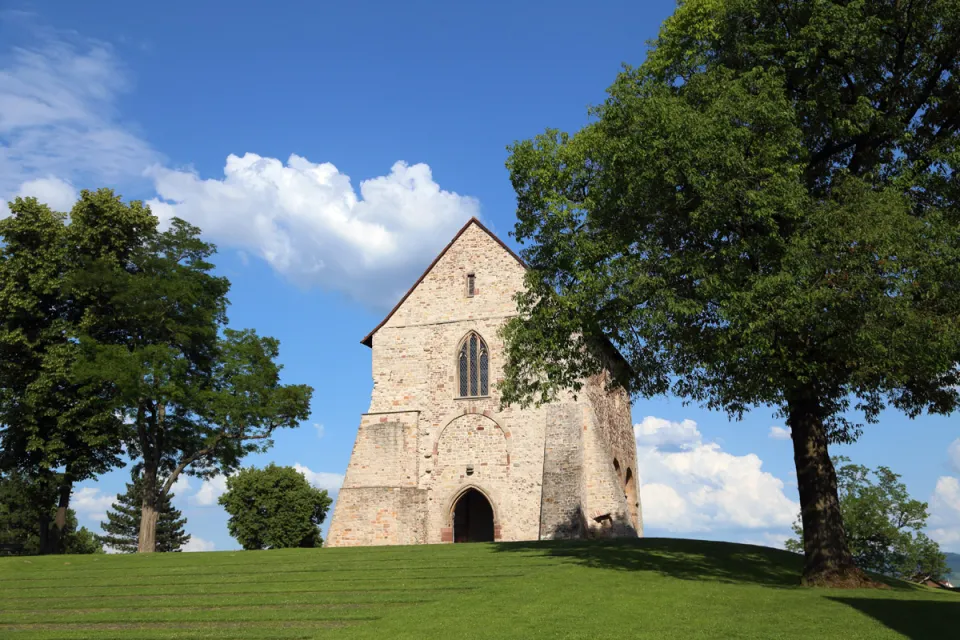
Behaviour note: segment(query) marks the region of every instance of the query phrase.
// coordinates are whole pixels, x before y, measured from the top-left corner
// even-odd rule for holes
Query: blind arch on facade
[[[480,335],[472,331],[463,338],[458,347],[457,351],[458,397],[476,397],[489,395],[489,352],[486,343]]]

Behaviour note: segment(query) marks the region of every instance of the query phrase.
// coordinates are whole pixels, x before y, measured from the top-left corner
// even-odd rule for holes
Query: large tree
[[[246,468],[227,479],[227,490],[218,500],[229,515],[228,526],[230,534],[247,550],[271,549],[297,547],[320,547],[322,543],[319,528],[332,501],[326,491],[314,488],[299,471],[291,467],[282,467],[271,464],[262,469]]]
[[[517,238],[525,244],[528,289],[517,299],[521,316],[507,325],[508,362],[502,387],[504,402],[542,401],[600,371],[605,344],[614,343],[629,366],[614,367],[614,381],[643,396],[670,392],[738,417],[753,406],[775,407],[791,426],[803,526],[804,584],[864,584],[846,543],[829,443],[853,441],[889,405],[915,416],[925,411],[947,414],[957,408],[960,351],[960,187],[955,172],[960,162],[960,7],[955,0],[873,1],[688,0],[665,22],[643,65],[622,71],[588,125],[574,135],[552,131],[514,145],[508,164],[518,203]]]
[[[225,329],[228,281],[212,274],[213,266],[208,260],[216,248],[199,237],[200,229],[174,218],[168,230],[153,235],[131,259],[132,269],[104,269],[87,273],[84,284],[110,299],[115,329],[110,335],[84,335],[80,341],[87,357],[75,370],[93,385],[108,384],[110,396],[118,399],[116,407],[131,423],[126,445],[129,454],[141,464],[143,488],[138,552],[155,551],[159,501],[163,501],[182,472],[205,478],[234,471],[247,453],[268,449],[274,429],[296,426],[309,416],[310,386],[280,384],[279,342],[249,330],[238,331]],[[96,326],[106,323],[106,318],[97,318]]]
[[[941,581],[949,572],[945,555],[940,550],[938,544],[923,533],[929,515],[928,504],[911,498],[899,475],[883,465],[872,471],[865,466],[853,464],[845,456],[835,456],[833,460],[838,479],[838,490],[847,543],[857,566],[868,571],[912,581],[922,582],[930,578]],[[786,549],[797,552],[803,552],[802,522],[799,518],[792,528],[797,537],[786,541]]]
[[[56,537],[64,530],[71,491],[75,483],[102,473],[120,463],[123,425],[104,384],[78,384],[71,371],[80,357],[78,338],[82,332],[105,339],[105,326],[94,319],[111,315],[99,290],[80,285],[79,275],[92,270],[129,269],[129,258],[157,222],[136,202],[127,205],[107,189],[95,192],[84,191],[72,210],[69,225],[66,214],[55,212],[32,198],[18,198],[10,204],[11,215],[0,222],[0,460],[0,469],[23,471],[58,494],[53,533],[48,542],[48,513],[40,512],[41,547],[48,551],[59,547]]]
[[[106,533],[98,538],[102,544],[120,552],[129,553],[136,552],[138,548],[143,499],[143,483],[139,467],[134,467],[131,473],[131,482],[127,483],[125,492],[117,496],[117,500],[106,514],[107,520],[101,523],[101,529]],[[183,530],[186,520],[172,504],[173,492],[168,492],[156,500],[158,514],[156,531],[155,552],[179,552],[192,537]]]

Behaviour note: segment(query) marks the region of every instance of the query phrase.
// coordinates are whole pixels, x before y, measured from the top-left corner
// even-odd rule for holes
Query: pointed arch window
[[[459,397],[476,397],[489,395],[489,352],[485,342],[476,332],[470,332],[462,341],[458,349],[458,387]]]

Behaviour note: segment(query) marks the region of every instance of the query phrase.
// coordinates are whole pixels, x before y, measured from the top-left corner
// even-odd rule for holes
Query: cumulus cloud
[[[181,473],[171,488],[171,492],[176,496],[184,495],[192,489],[192,486],[190,482],[189,477]]]
[[[17,196],[24,197],[34,197],[56,211],[70,211],[79,195],[76,189],[69,183],[53,176],[44,178],[26,181],[20,187]]]
[[[106,519],[106,512],[116,500],[117,496],[104,494],[99,488],[86,486],[76,489],[71,497],[70,506],[79,516],[96,521],[101,521]]]
[[[157,166],[150,170],[158,197],[147,203],[164,222],[175,216],[190,221],[219,243],[259,255],[278,272],[303,285],[317,285],[378,307],[392,306],[420,271],[468,218],[480,212],[476,199],[441,189],[434,180],[429,165],[396,162],[385,175],[361,181],[358,195],[349,178],[330,162],[317,163],[293,154],[285,161],[250,153],[228,156],[222,179],[203,179],[194,172]]]
[[[226,490],[226,476],[221,474],[203,481],[199,490],[194,495],[189,497],[189,503],[196,506],[209,506],[216,505],[220,496],[224,494]]]
[[[683,447],[699,443],[702,437],[694,421],[687,419],[679,422],[675,422],[651,416],[646,416],[641,423],[633,425],[637,446],[652,447],[660,449],[671,447]]]
[[[297,462],[293,467],[304,476],[313,487],[326,490],[330,493],[334,493],[338,491],[343,482],[344,478],[343,474],[338,474],[326,472],[315,472]]]
[[[34,29],[32,41],[39,44],[0,52],[0,196],[6,201],[17,195],[36,196],[56,209],[68,211],[76,193],[74,185],[94,182],[114,184],[133,178],[141,179],[144,170],[158,161],[160,156],[128,126],[122,122],[115,108],[116,99],[131,86],[129,76],[109,45],[97,41],[81,39],[68,33]]]
[[[768,434],[770,438],[780,440],[791,440],[791,429],[778,426],[771,426]]]
[[[785,532],[772,532],[764,533],[759,536],[748,536],[741,540],[742,543],[781,549],[785,549],[785,542],[790,538],[795,537],[793,533],[784,531]]]
[[[325,434],[325,429],[324,425],[319,423],[316,423],[313,425],[317,433],[317,437],[322,439]]]
[[[960,437],[951,443],[948,447],[948,458],[953,469],[960,473]]]
[[[163,157],[119,116],[116,100],[133,86],[128,72],[109,44],[48,30],[34,34],[35,47],[14,49],[0,60],[0,197],[5,202],[17,195],[35,196],[59,210],[69,210],[79,187],[118,186],[152,180],[157,196],[147,202],[164,223],[176,215],[200,227],[206,237],[227,248],[264,259],[273,269],[298,284],[336,291],[376,308],[390,308],[467,218],[480,214],[477,199],[440,188],[428,164],[398,161],[380,175],[360,180],[357,188],[334,164],[292,155],[285,161],[247,152],[227,157],[222,177],[202,177],[193,171],[163,166]]]
[[[754,454],[739,456],[723,451],[717,443],[704,442],[695,422],[691,420],[676,422],[648,416],[634,428],[637,441],[637,460],[645,525],[649,528],[675,532],[699,532],[715,529],[780,529],[789,527],[799,510],[799,504],[784,495],[784,482],[762,469],[762,461]]]
[[[937,541],[944,550],[960,552],[960,479],[952,476],[942,476],[938,480],[931,498],[929,502],[930,506],[929,533],[930,537]]]
[[[203,552],[215,550],[215,544],[212,542],[191,534],[191,538],[182,548],[182,552]]]

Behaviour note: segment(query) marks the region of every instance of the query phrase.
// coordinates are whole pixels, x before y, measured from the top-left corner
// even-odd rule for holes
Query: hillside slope
[[[960,626],[960,594],[904,585],[888,590],[852,591],[803,589],[797,586],[801,559],[787,552],[752,546],[683,540],[647,539],[613,542],[491,544],[117,556],[68,556],[0,559],[0,636],[7,638],[336,638],[340,639],[385,638],[819,638],[863,639],[947,637]]]

